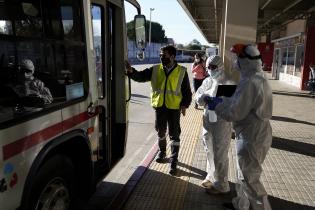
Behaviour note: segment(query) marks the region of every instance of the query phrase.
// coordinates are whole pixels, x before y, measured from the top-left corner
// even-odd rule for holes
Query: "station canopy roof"
[[[311,13],[315,10],[315,0],[259,0],[259,6],[258,17],[257,34],[258,36],[267,34],[282,27],[286,24],[295,20],[300,19],[304,19]],[[221,27],[222,16],[222,12],[225,6],[222,0],[178,0],[179,3],[209,43],[219,43]]]

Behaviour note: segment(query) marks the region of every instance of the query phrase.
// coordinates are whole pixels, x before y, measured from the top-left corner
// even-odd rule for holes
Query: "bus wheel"
[[[37,174],[34,178],[34,183],[31,188],[30,202],[26,209],[39,210],[66,210],[71,209],[73,205],[73,201],[75,190],[75,184],[74,167],[71,161],[68,157],[61,155],[57,155],[46,161]]]

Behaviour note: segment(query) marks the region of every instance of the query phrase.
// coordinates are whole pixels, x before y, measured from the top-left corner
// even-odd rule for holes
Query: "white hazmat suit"
[[[233,207],[239,210],[248,210],[250,205],[255,210],[272,210],[268,200],[266,190],[260,181],[260,177],[262,172],[262,164],[272,143],[272,131],[269,120],[272,116],[272,91],[262,70],[262,64],[259,51],[254,45],[243,45],[239,44],[233,46],[232,52],[237,53],[237,65],[241,75],[240,81],[234,94],[231,98],[224,98],[222,103],[216,106],[215,111],[218,116],[228,121],[232,121],[236,136],[236,149],[238,161],[238,176],[240,183],[236,185],[237,197],[233,199]]]
[[[229,168],[228,152],[231,139],[231,123],[224,120],[216,115],[214,111],[208,109],[208,107],[204,100],[205,96],[215,97],[219,84],[226,84],[223,67],[222,59],[218,56],[212,56],[207,59],[206,63],[206,67],[213,65],[219,67],[216,69],[207,69],[208,73],[210,76],[205,79],[202,84],[198,89],[195,95],[195,99],[199,106],[204,106],[203,125],[203,142],[206,153],[207,159],[207,175],[202,185],[206,187],[211,187],[215,188],[215,191],[219,193],[224,193],[230,191],[228,180],[228,166]],[[212,184],[209,186],[206,185],[207,181]]]

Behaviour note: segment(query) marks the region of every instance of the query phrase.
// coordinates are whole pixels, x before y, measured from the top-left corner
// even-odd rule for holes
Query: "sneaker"
[[[222,205],[225,210],[237,210],[236,207],[235,209],[232,203],[223,203],[223,205]]]
[[[221,194],[226,194],[230,192],[228,191],[221,191],[217,189],[213,186],[209,188],[206,188],[206,193],[214,195]]]
[[[210,188],[214,185],[213,184],[210,180],[206,179],[204,179],[201,184],[201,185],[206,188]]]
[[[177,162],[174,161],[170,163],[170,167],[169,174],[173,176],[175,176],[177,171]]]
[[[158,163],[163,163],[165,159],[166,155],[165,152],[163,152],[159,151],[157,155],[157,157],[155,161]]]

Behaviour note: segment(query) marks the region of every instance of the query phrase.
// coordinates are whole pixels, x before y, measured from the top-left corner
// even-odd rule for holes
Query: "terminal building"
[[[236,43],[241,43],[256,44],[261,52],[265,71],[271,71],[273,78],[284,82],[303,90],[306,88],[305,84],[310,78],[310,70],[309,65],[315,62],[315,1],[305,0],[240,0],[236,1],[230,0],[215,0],[211,1],[197,0],[177,0],[184,10],[209,43],[214,43],[219,44],[219,54],[224,58],[225,68],[232,76],[236,71],[231,71],[233,59],[229,50],[232,45]]]

